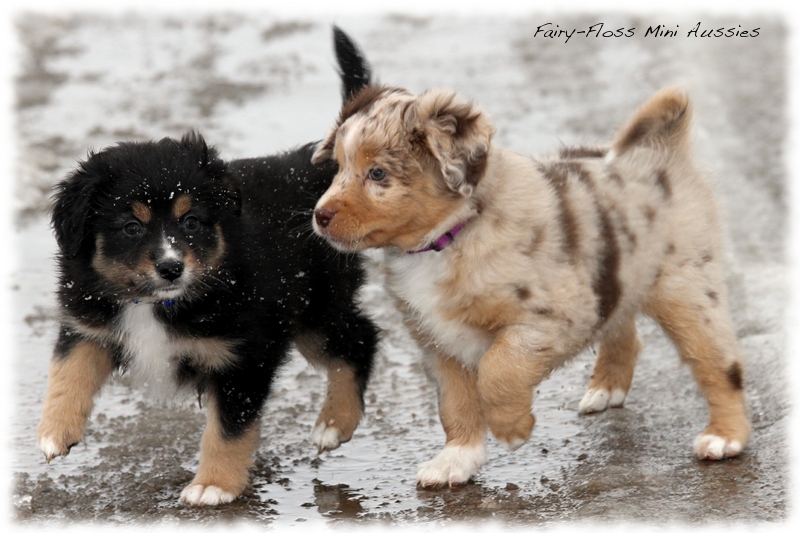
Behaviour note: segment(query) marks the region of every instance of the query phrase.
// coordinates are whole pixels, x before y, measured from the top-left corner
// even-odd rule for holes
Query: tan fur
[[[361,398],[355,374],[352,368],[338,360],[327,356],[324,351],[323,340],[320,336],[306,333],[298,336],[295,340],[295,344],[298,350],[309,362],[326,370],[328,381],[327,393],[322,407],[316,422],[317,427],[335,428],[339,435],[339,442],[343,443],[350,440],[361,419],[363,412]]]
[[[726,316],[711,317],[712,310],[687,298],[676,298],[670,294],[671,289],[659,287],[654,296],[648,303],[647,312],[658,321],[675,344],[683,361],[688,363],[697,382],[708,403],[709,411],[709,424],[701,435],[724,435],[743,444],[749,437],[750,429],[746,413],[745,400],[741,384],[731,380],[729,371],[734,364],[741,370],[741,359],[732,325]],[[694,450],[699,456],[706,456],[707,450]],[[687,287],[687,292],[691,293],[692,289]]]
[[[192,200],[190,196],[186,195],[181,195],[173,202],[173,214],[176,219],[180,219],[187,213],[188,213],[192,206]]]
[[[134,201],[131,206],[132,212],[135,217],[141,222],[145,224],[149,223],[152,217],[152,212],[148,206],[143,203],[136,201]]]
[[[216,233],[217,241],[216,248],[213,250],[213,254],[203,260],[200,259],[194,251],[187,245],[182,246],[181,250],[185,264],[185,270],[187,274],[201,276],[204,271],[212,271],[221,264],[227,252],[227,245],[220,225],[217,223],[214,227]]]
[[[117,287],[121,291],[129,290],[137,285],[150,278],[156,278],[158,275],[154,268],[152,260],[146,257],[136,263],[131,265],[109,259],[104,252],[104,240],[102,235],[98,235],[95,242],[96,252],[92,258],[92,267],[102,276],[109,281],[113,282]]]
[[[260,429],[260,425],[258,421],[236,438],[230,438],[225,435],[219,423],[219,418],[216,403],[210,396],[207,407],[207,424],[201,441],[200,460],[198,470],[193,480],[184,490],[184,494],[193,489],[201,488],[206,491],[211,487],[215,487],[228,495],[223,501],[230,501],[241,493],[248,481],[249,474],[248,470],[252,465],[254,453],[258,443]]]
[[[439,410],[441,421],[446,433],[446,443],[454,445],[467,446],[476,444],[476,440],[482,440],[485,433],[485,422],[480,409],[480,398],[478,393],[477,382],[478,374],[472,369],[465,368],[462,364],[453,358],[439,354],[432,357],[439,398]]]
[[[421,468],[418,479],[424,485],[460,482],[482,465],[483,426],[513,449],[528,439],[534,420],[530,412],[533,388],[565,361],[596,341],[601,351],[580,412],[587,413],[622,405],[631,383],[640,344],[634,321],[639,313],[649,313],[664,327],[690,367],[709,403],[710,423],[694,444],[697,457],[715,459],[739,454],[750,433],[742,389],[743,364],[727,311],[719,218],[711,188],[693,163],[690,148],[691,105],[683,91],[668,88],[649,99],[620,130],[609,148],[567,148],[554,156],[532,159],[490,145],[494,130],[482,108],[446,90],[430,90],[416,97],[403,90],[371,91],[366,105],[344,112],[316,156],[336,158],[341,171],[316,206],[326,216],[315,221],[315,230],[340,249],[384,248],[388,292],[395,298],[410,330],[425,351],[440,389],[440,413],[450,442],[472,443],[472,447],[448,448]],[[407,254],[425,247],[460,223],[464,228],[444,251]],[[471,381],[474,374],[481,414],[468,413]],[[375,166],[386,171],[386,179],[372,180],[369,173]],[[465,367],[463,375],[453,370],[453,360]],[[464,393],[453,393],[453,383],[460,383]],[[455,418],[464,416],[467,424],[453,424]]]
[[[478,387],[481,403],[481,410],[488,426],[494,435],[514,449],[526,441],[533,427],[535,419],[531,412],[531,406],[533,399],[533,387],[549,373],[549,369],[539,364],[538,358],[530,356],[527,352],[527,343],[514,327],[506,329],[496,337],[490,348],[480,360],[478,367]]]
[[[104,240],[102,235],[98,235],[95,240],[96,251],[92,258],[92,267],[107,280],[115,284],[116,288],[121,292],[129,291],[142,283],[151,282],[159,282],[161,278],[151,257],[146,256],[134,264],[129,264],[111,259],[104,253]],[[226,253],[227,247],[220,225],[216,223],[215,228],[217,235],[217,245],[212,254],[202,262],[188,245],[183,247],[181,251],[183,255],[185,278],[202,277],[205,271],[212,270],[220,265]],[[177,204],[173,210],[177,211]],[[187,198],[186,202],[191,202]]]
[[[682,119],[691,114],[691,107],[690,102],[686,94],[676,88],[666,88],[655,95],[638,109],[633,119],[620,130],[615,139],[612,148],[616,155],[620,155],[630,148],[634,147],[642,141],[649,143],[651,148],[681,151],[688,149],[687,142],[689,138],[688,129],[691,121]]]
[[[392,198],[387,198],[383,204],[388,210],[373,210],[369,208],[370,204],[363,195],[357,193],[350,197],[331,197],[329,207],[337,211],[338,215],[334,220],[329,230],[332,239],[344,246],[356,247],[360,249],[376,246],[378,243],[389,242],[401,247],[410,247],[423,238],[430,226],[441,223],[449,206],[448,202],[440,201],[436,197],[420,194],[421,201],[401,211],[395,212],[389,210],[393,207],[399,208],[404,205],[399,201],[393,205]],[[419,186],[425,186],[427,182],[419,180]],[[409,187],[413,192],[417,187]]]
[[[46,458],[48,462],[54,457],[68,454],[70,447],[79,442],[83,436],[86,422],[92,411],[94,397],[113,370],[113,362],[107,349],[96,343],[84,342],[74,347],[68,354],[53,359],[50,368],[46,399],[44,404],[42,418],[38,427],[38,440],[41,445],[47,439],[50,443]]]

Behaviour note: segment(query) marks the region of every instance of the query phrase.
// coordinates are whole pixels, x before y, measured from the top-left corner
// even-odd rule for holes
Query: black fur
[[[225,437],[236,438],[257,419],[276,373],[297,334],[313,333],[324,340],[324,357],[339,359],[353,369],[362,395],[371,371],[378,330],[358,308],[354,295],[365,279],[360,257],[340,255],[312,234],[311,217],[316,201],[328,187],[338,168],[332,163],[312,165],[313,144],[275,156],[224,162],[198,133],[189,133],[179,140],[166,138],[156,142],[124,142],[92,154],[56,188],[52,222],[60,253],[57,258],[59,272],[58,298],[63,318],[54,358],[64,358],[82,340],[108,345],[118,368],[128,365],[124,341],[119,332],[121,314],[132,305],[150,306],[157,321],[165,328],[170,339],[216,339],[232,343],[233,362],[215,370],[200,364],[188,354],[180,359],[174,378],[175,386],[190,386],[215,397]],[[361,57],[350,53],[339,58],[344,94],[369,82],[369,69]],[[158,275],[165,239],[181,251],[178,260],[170,259],[173,276]],[[179,218],[175,216],[176,200],[182,195],[190,198],[191,210]],[[158,296],[182,283],[183,290],[175,300]],[[136,203],[146,206],[147,220],[136,218]],[[189,260],[201,265],[189,279]],[[137,267],[147,275],[129,274]]]
[[[336,255],[325,243],[311,235],[310,218],[315,201],[328,186],[337,168],[330,164],[311,166],[312,145],[282,155],[223,163],[198,134],[189,134],[178,141],[167,138],[157,142],[123,143],[94,154],[59,187],[52,221],[60,248],[58,299],[65,318],[56,354],[64,357],[86,329],[111,330],[124,305],[150,305],[172,336],[236,340],[236,363],[220,373],[197,367],[188,357],[182,361],[178,380],[215,395],[223,415],[223,426],[230,436],[238,435],[258,414],[277,368],[284,360],[293,338],[298,332],[315,332],[327,339],[327,353],[345,359],[356,371],[362,391],[368,379],[377,338],[375,326],[359,312],[353,297],[364,279],[359,256]],[[199,256],[217,245],[211,228],[218,223],[226,246],[223,260],[168,307],[153,299],[147,285],[126,287],[101,275],[93,265],[97,235],[104,236],[104,255],[133,263],[152,253],[147,235],[131,237],[120,230],[131,217],[130,204],[135,200],[150,205],[155,225],[151,231],[158,245],[160,225],[169,225],[172,198],[181,191],[192,191],[192,213],[199,215],[204,230],[187,239],[189,249]],[[124,367],[123,346],[115,346],[116,364]],[[166,232],[181,240],[177,221]]]
[[[342,97],[345,102],[350,99],[353,95],[370,83],[372,75],[369,66],[363,55],[355,43],[339,27],[333,26],[334,40],[334,47],[339,66],[342,83]]]

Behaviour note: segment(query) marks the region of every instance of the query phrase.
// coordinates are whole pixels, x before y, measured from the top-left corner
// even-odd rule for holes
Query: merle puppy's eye
[[[369,179],[376,181],[380,181],[384,180],[387,176],[386,171],[378,167],[373,167],[370,171],[368,175]]]
[[[192,215],[188,215],[183,218],[182,225],[183,229],[188,232],[192,232],[197,230],[200,226],[200,220],[196,216]]]
[[[132,237],[139,236],[143,230],[142,226],[139,222],[135,221],[131,221],[124,225],[122,229],[125,234]]]

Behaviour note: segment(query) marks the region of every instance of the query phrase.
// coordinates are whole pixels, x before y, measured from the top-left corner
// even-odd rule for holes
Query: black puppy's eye
[[[376,181],[380,181],[384,180],[387,176],[386,171],[378,167],[373,167],[370,171],[368,175],[369,179]]]
[[[182,225],[183,229],[188,232],[192,232],[197,230],[200,226],[200,221],[195,215],[189,215],[183,218]]]
[[[124,225],[122,229],[125,234],[132,237],[137,236],[141,234],[143,229],[141,224],[135,221],[131,221]]]

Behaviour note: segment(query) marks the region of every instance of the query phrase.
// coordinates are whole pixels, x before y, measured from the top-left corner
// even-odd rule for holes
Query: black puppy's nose
[[[334,217],[336,212],[330,209],[326,208],[317,208],[314,212],[315,219],[318,225],[322,228],[326,228]]]
[[[183,262],[176,260],[168,260],[156,264],[156,269],[161,277],[169,281],[173,281],[181,276],[184,268]]]

